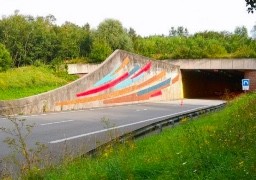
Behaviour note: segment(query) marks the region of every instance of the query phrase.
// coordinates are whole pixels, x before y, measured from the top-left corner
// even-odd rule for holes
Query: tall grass
[[[48,91],[56,88],[68,83],[69,82],[76,79],[78,77],[69,75],[65,72],[56,72],[44,66],[37,67],[33,66],[28,66],[26,67],[22,67],[8,70],[8,71],[0,73],[0,100],[16,99]]]
[[[66,162],[60,166],[41,171],[30,175],[31,179],[41,178],[44,179],[255,179],[256,175],[256,99],[256,93],[251,93],[240,97],[228,104],[226,108],[217,113],[213,113],[204,116],[195,121],[184,119],[178,127],[164,130],[162,134],[157,135],[134,141],[130,141],[118,146],[109,146],[103,150],[100,156],[95,158],[83,158],[70,162]]]

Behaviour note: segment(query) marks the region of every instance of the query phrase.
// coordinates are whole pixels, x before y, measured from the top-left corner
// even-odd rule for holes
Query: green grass
[[[122,145],[110,146],[103,150],[100,156],[94,157],[80,158],[74,161],[68,161],[59,166],[37,171],[30,174],[30,179],[115,179],[211,179],[246,179],[250,180],[256,178],[256,94],[252,93],[240,97],[227,105],[225,109],[218,112],[206,115],[194,121],[189,121],[187,118],[182,121],[180,126],[164,130],[161,134],[134,141],[129,141]]]
[[[31,66],[23,67],[8,70],[8,71],[0,73],[0,100],[7,100],[20,98],[29,96],[45,92],[56,88],[66,84],[76,79],[78,77],[69,75],[65,72],[57,72],[57,73],[50,69],[44,66],[39,67]]]

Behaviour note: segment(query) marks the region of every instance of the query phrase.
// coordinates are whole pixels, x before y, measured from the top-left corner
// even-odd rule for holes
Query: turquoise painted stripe
[[[117,77],[117,75],[113,74],[117,69],[118,67],[115,68],[115,69],[110,72],[110,73],[105,76],[100,80],[96,82],[93,86],[96,87],[106,83],[109,82]]]
[[[158,89],[169,84],[170,84],[171,78],[169,78],[155,85],[145,89],[138,92],[137,95],[140,96],[148,93]]]
[[[134,80],[130,79],[128,79],[118,84],[115,88],[115,90],[117,90],[130,86],[133,82],[134,84]],[[140,67],[141,66],[137,65],[129,72],[129,76],[133,75],[134,73],[140,69]]]
[[[144,77],[145,73],[143,73],[138,76],[134,78],[133,77],[133,81],[134,83],[140,80]]]

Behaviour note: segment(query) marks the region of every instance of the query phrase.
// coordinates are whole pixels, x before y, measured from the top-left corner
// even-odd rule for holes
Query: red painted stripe
[[[148,71],[151,67],[151,62],[148,63],[143,67],[135,74],[130,78],[132,79],[138,76],[144,72]]]
[[[162,90],[158,91],[150,95],[150,97],[154,97],[162,95],[162,91],[160,91]]]
[[[108,83],[92,89],[79,93],[76,94],[77,98],[78,97],[84,96],[97,93],[103,91],[112,87],[124,80],[129,77],[129,73],[127,71],[126,73],[114,80]]]

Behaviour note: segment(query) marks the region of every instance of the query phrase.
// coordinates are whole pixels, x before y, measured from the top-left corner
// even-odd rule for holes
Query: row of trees
[[[248,30],[244,27],[237,27],[234,32],[215,32],[209,31],[197,33],[190,35],[187,29],[183,27],[171,28],[168,36],[161,35],[157,35],[146,37],[142,37],[137,35],[134,29],[125,29],[122,25],[120,21],[112,19],[107,19],[100,23],[97,29],[91,29],[89,23],[83,26],[79,26],[70,22],[67,22],[60,26],[56,25],[54,16],[50,15],[45,17],[37,17],[21,15],[17,10],[12,16],[3,17],[0,21],[0,71],[8,68],[34,64],[39,62],[46,64],[52,63],[68,59],[72,59],[81,58],[91,62],[99,62],[103,60],[108,56],[116,49],[122,49],[157,59],[182,58],[208,58],[231,57],[239,58],[246,57],[256,57],[255,48],[256,50],[256,41],[252,38],[248,37]]]
[[[213,31],[196,33],[191,36],[181,35],[172,37],[154,36],[149,37],[145,38],[138,38],[136,43],[134,45],[136,53],[142,54],[155,59],[162,59],[193,58],[191,59],[200,58],[256,58],[256,41],[253,39],[248,37],[248,33],[246,27],[237,27],[233,33],[227,32],[211,32]]]

